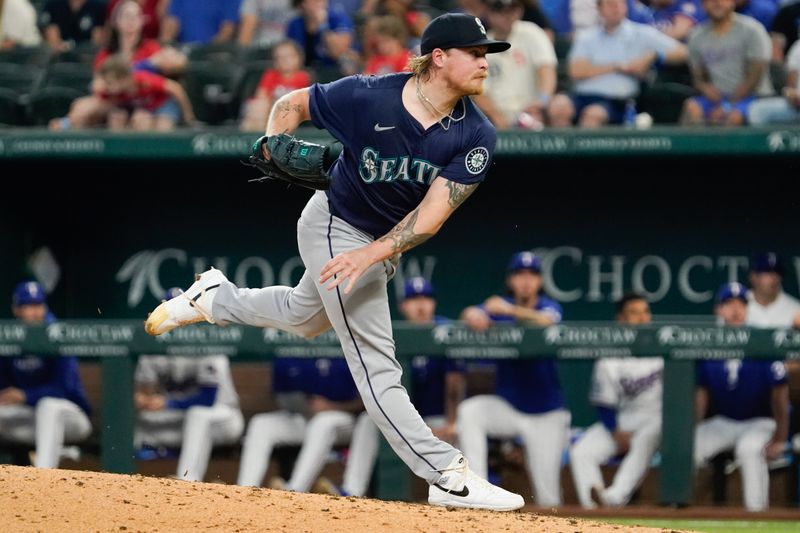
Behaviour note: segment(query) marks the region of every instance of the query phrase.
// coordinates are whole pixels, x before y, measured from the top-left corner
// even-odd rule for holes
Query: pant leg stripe
[[[376,397],[369,375],[367,368],[360,350],[349,324],[345,311],[339,285],[336,289],[342,315],[344,322],[357,353],[362,367],[364,371],[371,394],[376,404],[387,421],[397,433],[410,450],[418,457],[430,466],[431,470],[438,470],[428,460],[415,450],[406,438],[400,431],[387,414]],[[329,252],[332,259],[334,257],[331,238],[331,231],[333,216],[330,214],[327,237],[329,246]]]

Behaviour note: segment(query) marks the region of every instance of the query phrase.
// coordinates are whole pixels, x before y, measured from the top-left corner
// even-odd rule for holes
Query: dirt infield
[[[50,470],[0,465],[0,521],[4,531],[25,532],[75,531],[85,532],[104,531],[147,532],[192,531],[249,532],[264,531],[326,533],[394,532],[477,533],[518,532],[600,533],[645,532],[663,533],[663,529],[610,525],[576,518],[547,516],[529,512],[500,513],[469,510],[454,511],[422,505],[349,497],[343,498],[205,483],[191,483],[171,479],[66,470]]]

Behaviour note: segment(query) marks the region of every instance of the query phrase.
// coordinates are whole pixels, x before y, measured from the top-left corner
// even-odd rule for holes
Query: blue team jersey
[[[446,373],[457,370],[458,361],[453,360],[442,357],[431,357],[424,355],[418,355],[411,358],[411,396],[412,402],[422,417],[445,415],[445,385]],[[437,316],[433,318],[436,324],[444,324],[451,321],[445,317]]]
[[[671,27],[676,17],[681,16],[692,20],[695,25],[703,22],[708,18],[699,0],[677,0],[670,5],[652,10],[655,22],[655,26],[662,32]]]
[[[402,89],[412,74],[401,73],[382,76],[351,76],[326,84],[313,84],[310,89],[310,113],[314,126],[325,129],[343,144],[343,151],[331,170],[333,181],[327,193],[332,214],[374,237],[383,236],[419,204],[437,175],[462,184],[474,184],[484,180],[489,169],[496,142],[496,130],[469,98],[462,98],[453,113],[457,117],[466,112],[464,120],[452,123],[446,132],[438,122],[426,130],[408,112],[402,104]]]
[[[542,359],[496,360],[484,360],[484,365],[488,364],[495,367],[496,377],[496,394],[503,398],[519,411],[530,414],[541,413],[565,407],[565,400],[561,389],[555,359]],[[539,295],[534,310],[550,314],[556,322],[560,322],[562,315],[561,305],[547,296]],[[504,324],[514,323],[514,319],[509,316],[489,314],[493,322]],[[513,303],[512,297],[505,297],[506,302]]]
[[[306,358],[278,357],[273,360],[273,389],[275,393],[288,392],[301,392],[311,395],[319,395],[335,402],[342,402],[352,400],[358,396],[358,392],[346,362],[344,358]]]
[[[26,403],[31,406],[35,406],[39,400],[46,397],[66,399],[71,401],[80,407],[87,415],[91,415],[91,409],[85,394],[79,375],[77,359],[71,356],[48,357],[26,356],[0,358],[0,390],[9,387],[13,387],[23,390],[26,396]]]
[[[709,414],[720,415],[737,420],[745,420],[758,417],[772,417],[771,398],[772,389],[777,385],[787,383],[787,374],[785,365],[782,361],[742,360],[735,359],[720,361],[697,361],[697,385],[707,389],[709,394]]]

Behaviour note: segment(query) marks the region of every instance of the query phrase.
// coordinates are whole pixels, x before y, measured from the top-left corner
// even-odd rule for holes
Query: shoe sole
[[[479,509],[497,511],[501,512],[518,510],[524,506],[524,502],[521,504],[517,504],[502,506],[492,506],[487,504],[483,504],[452,501],[452,500],[437,502],[439,501],[432,501],[429,499],[428,503],[433,506],[461,508]]]

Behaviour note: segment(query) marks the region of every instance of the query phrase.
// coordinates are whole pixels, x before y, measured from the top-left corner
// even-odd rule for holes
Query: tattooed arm
[[[266,130],[266,135],[274,135],[286,132],[291,133],[304,121],[310,120],[309,101],[309,92],[308,88],[293,91],[278,99],[271,110]]]
[[[329,291],[346,280],[350,280],[344,293],[349,293],[355,282],[371,265],[410,249],[424,242],[437,233],[447,219],[475,190],[479,184],[466,185],[454,182],[440,176],[433,181],[426,195],[418,206],[385,235],[366,246],[338,255],[326,264],[320,275],[320,283],[324,283],[336,276],[327,286]]]

